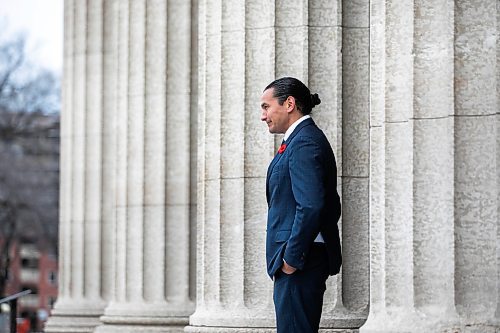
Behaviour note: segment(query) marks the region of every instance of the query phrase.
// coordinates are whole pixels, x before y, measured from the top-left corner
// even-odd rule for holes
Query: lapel
[[[287,146],[290,145],[295,136],[299,133],[302,128],[309,125],[314,124],[314,122],[312,118],[308,118],[300,123],[294,130],[291,134],[286,141]],[[266,182],[266,193],[268,197],[269,195],[269,178],[271,173],[275,166],[281,158],[285,153],[284,151],[282,154],[277,153],[271,162],[267,171]]]

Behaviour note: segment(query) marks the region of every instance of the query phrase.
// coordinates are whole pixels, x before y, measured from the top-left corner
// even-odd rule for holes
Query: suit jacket
[[[339,272],[341,264],[341,250],[339,232],[337,223],[341,214],[340,198],[337,192],[337,172],[334,154],[330,145],[325,135],[316,125],[310,117],[299,124],[286,141],[286,148],[281,154],[277,153],[270,165],[267,172],[266,191],[268,206],[268,213],[266,247],[267,270],[271,279],[283,263],[283,258],[290,265],[298,269],[303,269],[310,247],[320,231],[326,244],[329,261],[329,274],[333,275]]]

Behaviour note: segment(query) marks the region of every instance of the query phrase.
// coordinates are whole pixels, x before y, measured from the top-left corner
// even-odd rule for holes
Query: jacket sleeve
[[[325,191],[324,174],[321,150],[319,144],[308,138],[297,138],[299,140],[291,153],[289,161],[289,169],[293,194],[295,201],[295,215],[290,236],[287,242],[284,259],[288,264],[298,269],[303,269],[306,257],[310,247],[314,240],[320,230],[321,220],[321,214],[325,201]]]

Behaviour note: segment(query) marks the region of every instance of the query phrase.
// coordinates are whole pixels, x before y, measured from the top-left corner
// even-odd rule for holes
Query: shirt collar
[[[286,131],[284,135],[283,140],[285,140],[286,141],[293,132],[298,125],[305,120],[311,118],[311,116],[309,115],[304,115],[293,123]]]

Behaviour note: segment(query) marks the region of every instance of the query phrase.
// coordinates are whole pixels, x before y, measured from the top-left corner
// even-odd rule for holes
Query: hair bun
[[[321,101],[317,93],[313,94],[311,94],[311,106],[313,107],[320,104],[321,102]]]

